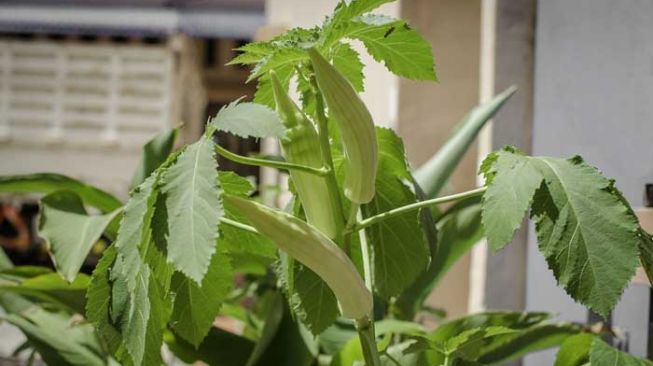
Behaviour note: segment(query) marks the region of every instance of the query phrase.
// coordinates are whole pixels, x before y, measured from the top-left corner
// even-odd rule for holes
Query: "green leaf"
[[[590,364],[593,366],[649,366],[653,365],[653,362],[635,357],[610,346],[603,341],[595,337],[590,352]]]
[[[181,272],[199,284],[202,280],[208,269],[211,258],[215,250],[218,233],[218,222],[223,213],[220,197],[221,190],[218,183],[216,170],[217,164],[214,154],[213,143],[209,136],[203,136],[200,140],[189,146],[180,155],[175,163],[163,173],[163,179],[162,192],[165,196],[165,203],[167,210],[169,238],[167,238],[168,246],[167,250],[168,260]]]
[[[458,123],[453,133],[444,145],[425,163],[415,172],[415,178],[426,194],[426,197],[433,198],[438,195],[465,154],[475,140],[477,135],[483,127],[501,108],[516,91],[516,87],[513,86],[495,97],[490,101],[474,108]]]
[[[112,301],[112,282],[110,278],[110,269],[114,262],[117,256],[115,245],[110,245],[104,252],[93,272],[92,278],[86,294],[86,318],[95,325],[101,338],[107,346],[110,353],[116,354],[122,342],[122,338],[118,328],[112,322],[110,316],[110,309]]]
[[[512,238],[516,229],[520,227],[522,223],[537,188],[541,185],[542,177],[537,168],[520,154],[504,151],[496,153],[498,158],[492,167],[497,172],[483,197],[483,224],[485,228],[488,242],[495,251],[504,247]]]
[[[479,198],[459,202],[450,208],[438,222],[438,243],[437,250],[426,272],[422,273],[413,284],[403,292],[396,302],[397,307],[401,310],[404,319],[412,319],[417,312],[421,309],[427,297],[454,264],[477,243],[481,240],[484,234],[483,227],[481,223],[481,206]]]
[[[252,42],[246,44],[243,46],[235,49],[241,53],[226,64],[228,65],[232,65],[236,64],[245,65],[255,64],[261,61],[264,57],[268,56],[274,52],[275,48],[273,45],[268,42]]]
[[[254,103],[240,103],[238,100],[223,107],[216,116],[211,119],[210,124],[219,130],[227,132],[244,138],[253,137],[257,138],[274,137],[282,137],[285,133],[285,129],[278,116],[274,111],[265,105]]]
[[[143,146],[143,152],[139,164],[130,184],[130,188],[132,189],[140,185],[153,172],[162,164],[163,164],[172,152],[178,133],[178,128],[171,128],[160,133]]]
[[[70,282],[74,280],[90,250],[101,236],[105,229],[121,210],[116,210],[103,215],[89,216],[84,209],[82,201],[78,195],[71,191],[66,190],[52,193],[44,197],[41,202],[42,208],[39,230],[39,235],[45,239],[52,254],[57,270],[64,278]]]
[[[415,280],[419,274],[425,270],[429,260],[429,256],[419,223],[417,211],[416,213],[398,216],[365,229],[369,244],[371,248],[374,267],[374,281],[376,290],[382,297],[387,298],[398,294]],[[364,217],[370,217],[404,205],[415,203],[417,199],[409,187],[411,177],[405,158],[403,144],[398,136],[392,130],[377,127],[376,131],[379,154],[379,163],[376,184],[376,194],[370,203],[362,205],[361,209]]]
[[[363,70],[364,66],[359,57],[358,52],[353,49],[348,43],[338,43],[333,49],[331,56],[331,60],[333,65],[352,85],[357,92],[362,92],[364,89],[364,77]]]
[[[103,353],[91,325],[87,324],[74,325],[68,313],[49,312],[37,306],[32,306],[19,313],[6,315],[5,319],[20,329],[27,337],[31,345],[41,356],[48,365],[63,365],[96,366],[106,365],[107,360],[101,356]]]
[[[496,154],[485,167],[485,173],[490,176],[490,185],[484,197],[483,217],[487,236],[494,248],[499,248],[512,236],[512,232],[518,225],[522,214],[533,200],[531,216],[535,220],[539,246],[560,285],[573,298],[605,317],[616,304],[635,271],[638,264],[638,246],[641,240],[638,222],[630,208],[611,182],[577,156],[568,160],[545,157],[528,157],[508,149]]]
[[[640,259],[642,265],[646,273],[650,283],[653,283],[653,237],[649,234],[643,230],[640,230],[640,237],[641,239],[639,243]]]
[[[305,266],[289,257],[288,259],[289,271],[292,271],[288,281],[288,293],[290,305],[296,317],[315,335],[320,334],[335,321],[339,314],[339,310],[337,300],[331,289],[328,286],[317,274]]]
[[[258,64],[250,76],[250,80],[258,78],[257,90],[254,97],[254,102],[273,108],[275,107],[272,85],[270,80],[269,71],[274,70],[283,87],[287,90],[290,79],[295,72],[295,67],[302,61],[308,59],[307,53],[303,50],[296,48],[286,48],[274,52],[270,57],[265,58]]]
[[[588,333],[582,333],[567,338],[562,344],[557,354],[554,366],[582,366],[589,363],[589,353],[596,336]]]
[[[215,253],[213,257],[207,273],[200,286],[180,273],[176,273],[172,278],[171,290],[175,293],[173,310],[170,319],[170,323],[177,334],[197,348],[211,328],[214,321],[219,312],[221,305],[233,287],[232,270],[228,259],[221,253]]]
[[[13,267],[13,264],[9,257],[6,254],[4,250],[0,247],[0,270],[5,270]]]
[[[71,310],[80,314],[84,314],[85,304],[85,295],[90,279],[87,275],[79,274],[71,284],[62,279],[60,275],[53,273],[44,274],[18,281],[2,281],[5,272],[0,272],[0,292],[10,292],[22,295],[32,299],[36,299]]]
[[[215,366],[241,366],[246,364],[248,358],[254,347],[254,342],[248,339],[223,330],[223,329],[212,327],[207,336],[197,348],[186,342],[182,338],[169,334],[166,338],[166,342],[171,351],[180,359],[188,364],[193,364],[198,361]]]
[[[405,21],[378,15],[364,15],[353,20],[347,25],[344,36],[347,38],[361,40],[369,53],[376,61],[384,64],[388,70],[399,76],[417,80],[437,80],[431,46],[422,36],[408,25]]]
[[[234,172],[230,171],[218,171],[218,177],[220,184],[225,193],[230,195],[242,197],[248,197],[255,191],[255,187],[253,185],[251,181],[244,177],[240,176]]]
[[[481,354],[481,350],[483,346],[491,341],[491,339],[495,337],[514,334],[517,331],[503,326],[487,326],[489,327],[475,328],[466,330],[444,342],[443,346],[443,350],[446,355],[454,356],[469,361],[476,361]]]
[[[334,20],[339,21],[344,21],[349,20],[355,17],[369,12],[373,10],[386,3],[394,2],[396,0],[354,0],[347,2],[340,2],[338,6],[334,12]]]
[[[59,174],[45,173],[9,176],[0,176],[0,193],[34,193],[49,194],[61,190],[66,190],[74,192],[80,197],[84,204],[95,207],[104,213],[112,212],[122,206],[122,203],[112,195],[97,188],[83,183],[77,180]]]

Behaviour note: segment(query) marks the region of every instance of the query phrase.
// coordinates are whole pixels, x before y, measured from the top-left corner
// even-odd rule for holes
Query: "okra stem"
[[[357,319],[355,322],[361,345],[366,366],[380,366],[381,364],[380,356],[377,348],[374,327],[374,323],[368,318],[366,317],[361,319]]]
[[[320,176],[329,176],[329,168],[315,168],[298,164],[280,161],[265,159],[248,157],[236,154],[216,144],[215,147],[216,153],[232,161],[243,164],[250,165],[268,167],[287,170],[296,170]]]
[[[486,191],[487,187],[481,187],[476,189],[452,195],[440,197],[433,199],[418,202],[413,204],[402,206],[362,220],[355,224],[351,229],[351,231],[355,232],[367,227],[394,217],[417,210],[422,208],[463,199],[481,195]]]

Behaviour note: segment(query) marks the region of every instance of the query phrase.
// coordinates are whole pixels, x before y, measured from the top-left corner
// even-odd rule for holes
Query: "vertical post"
[[[10,94],[11,72],[11,52],[12,54],[11,44],[8,42],[0,46],[0,54],[2,61],[0,64],[0,73],[2,76],[2,87],[0,90],[0,141],[9,140],[11,136],[9,113],[9,100]]]

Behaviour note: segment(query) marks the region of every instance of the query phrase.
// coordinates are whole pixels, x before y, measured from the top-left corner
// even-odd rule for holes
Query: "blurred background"
[[[193,141],[202,133],[204,122],[224,105],[242,96],[251,97],[256,85],[245,83],[249,69],[224,65],[237,54],[234,49],[248,41],[268,39],[291,27],[316,25],[335,7],[335,0],[0,0],[0,175],[48,171],[74,176],[125,198],[143,144],[162,129],[183,124],[183,141]],[[577,153],[612,177],[641,217],[647,215],[644,186],[653,181],[653,6],[650,0],[402,0],[382,7],[385,14],[404,17],[433,44],[439,83],[399,80],[367,57],[365,99],[377,123],[395,129],[404,138],[410,162],[416,167],[428,159],[446,140],[455,124],[474,106],[515,83],[520,90],[481,135],[476,147],[469,152],[446,189],[449,194],[477,186],[476,165],[487,153],[510,143],[529,153],[566,157]],[[444,309],[450,317],[487,309],[542,310],[557,313],[561,319],[585,322],[597,319],[558,288],[542,257],[537,253],[533,231],[526,224],[508,248],[492,254],[482,242],[456,266],[429,299],[433,306]],[[38,207],[32,199],[20,198],[0,200],[0,243],[18,263],[44,264],[49,260],[34,232]],[[626,342],[620,347],[640,356],[652,356],[650,288],[635,279],[609,321],[624,331]],[[264,141],[244,140],[225,135],[218,140],[230,150],[246,155],[275,149]],[[221,161],[221,167],[273,184],[281,179],[272,173]],[[5,354],[21,343],[19,334],[4,325],[0,330],[0,354]],[[546,352],[526,358],[524,365],[552,365],[553,353]]]

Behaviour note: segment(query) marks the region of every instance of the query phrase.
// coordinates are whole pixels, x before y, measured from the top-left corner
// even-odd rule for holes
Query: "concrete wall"
[[[606,176],[617,178],[617,185],[634,207],[641,206],[645,183],[653,182],[653,53],[653,2],[646,0],[615,1],[611,0],[549,0],[538,2],[535,87],[535,106],[533,138],[533,154],[565,157],[579,153],[591,164],[600,168]],[[587,320],[587,312],[556,287],[554,280],[537,248],[532,230],[529,236],[527,309],[558,312],[563,319],[582,321]],[[630,340],[630,351],[639,355],[645,355],[649,297],[648,289],[634,285],[629,288],[614,314],[614,324],[628,331]],[[551,365],[554,354],[550,352],[543,356],[529,358],[528,365]]]
[[[408,20],[411,25],[424,35],[432,45],[439,79],[439,83],[400,80],[398,131],[405,141],[409,160],[415,168],[431,157],[448,138],[454,126],[478,101],[480,37],[480,0],[403,0],[401,6],[401,15]],[[469,281],[469,256],[465,256],[450,272],[430,297],[428,301],[431,305],[444,308],[451,317],[463,315],[467,312]],[[467,154],[444,192],[457,192],[473,188],[475,184],[476,157],[475,145]]]

